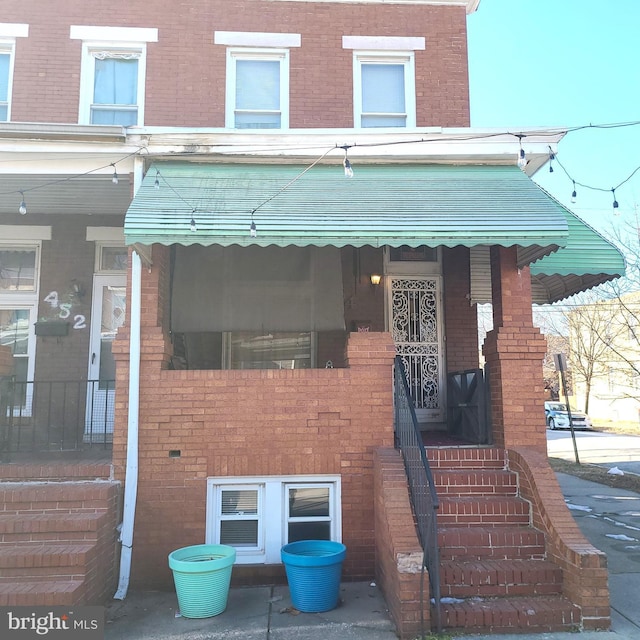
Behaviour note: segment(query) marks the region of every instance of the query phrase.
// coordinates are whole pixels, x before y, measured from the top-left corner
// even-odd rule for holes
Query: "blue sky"
[[[640,0],[481,0],[478,10],[468,18],[471,101],[471,124],[475,127],[496,127],[514,131],[521,127],[566,127],[640,121]],[[557,165],[551,174],[544,167],[533,179],[591,225],[608,235],[617,227],[635,224],[637,203],[640,216],[640,170],[628,183],[616,190],[620,216],[613,216],[611,188],[625,180],[640,164],[640,125],[604,130],[589,129],[568,134],[559,145],[558,158],[576,182],[603,189],[604,193],[577,187],[577,204],[569,204],[573,184]]]

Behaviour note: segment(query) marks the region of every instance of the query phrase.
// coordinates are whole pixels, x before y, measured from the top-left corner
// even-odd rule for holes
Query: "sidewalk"
[[[291,640],[394,640],[396,635],[378,588],[367,583],[342,583],[341,588],[341,606],[332,611],[320,614],[299,613],[292,609],[287,586],[240,588],[231,589],[226,611],[216,617],[199,620],[176,617],[177,600],[174,592],[131,592],[124,602],[115,601],[108,607],[105,640]],[[612,613],[612,630],[607,632],[557,633],[471,636],[475,640],[636,640],[640,637],[640,609],[638,598],[640,591],[640,494],[615,489],[559,473],[558,479],[568,505],[581,529],[590,542],[607,554]]]

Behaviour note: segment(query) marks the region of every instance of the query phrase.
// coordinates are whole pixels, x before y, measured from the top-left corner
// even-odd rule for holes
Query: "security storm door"
[[[442,422],[445,418],[445,404],[443,380],[443,351],[440,312],[440,277],[389,276],[390,328],[398,354],[403,360],[415,409],[419,423]]]
[[[113,432],[114,416],[115,364],[111,347],[118,329],[124,323],[126,295],[126,275],[95,275],[93,287],[92,319],[91,323],[86,420],[84,442],[101,442],[111,439]]]

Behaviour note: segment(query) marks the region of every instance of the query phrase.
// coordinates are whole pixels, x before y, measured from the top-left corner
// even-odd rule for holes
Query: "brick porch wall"
[[[347,368],[302,370],[178,371],[166,369],[171,346],[159,325],[167,305],[163,293],[168,252],[154,248],[154,268],[143,269],[141,369],[139,435],[139,478],[131,584],[165,586],[172,584],[166,555],[176,548],[205,541],[206,478],[214,476],[277,476],[295,474],[340,474],[342,479],[342,509],[343,541],[349,549],[343,570],[347,579],[370,579],[374,574],[375,558],[373,488],[373,449],[393,446],[392,365],[395,349],[389,333],[350,334],[347,347]],[[116,418],[113,452],[116,478],[125,479],[129,350],[127,330],[119,333],[113,349],[117,361]],[[180,451],[180,457],[169,457],[169,451]]]
[[[607,560],[605,554],[593,546],[583,535],[566,505],[555,475],[548,463],[546,454],[531,448],[522,447],[508,450],[509,468],[519,474],[520,495],[532,503],[533,526],[544,532],[547,540],[547,548],[552,560],[563,569],[563,590],[565,595],[582,610],[582,622],[584,630],[601,630],[610,628],[610,614]]]

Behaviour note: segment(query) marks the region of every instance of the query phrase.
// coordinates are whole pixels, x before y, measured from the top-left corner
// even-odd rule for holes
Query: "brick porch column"
[[[491,413],[494,441],[497,446],[508,448],[523,446],[534,447],[546,454],[546,430],[544,414],[544,391],[542,363],[546,350],[546,342],[539,329],[533,326],[530,271],[528,267],[518,269],[517,264],[517,251],[515,247],[506,248],[495,246],[491,248],[491,264],[493,319],[494,329],[488,333],[484,343],[483,350],[489,374]]]

